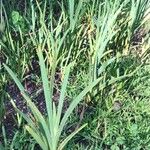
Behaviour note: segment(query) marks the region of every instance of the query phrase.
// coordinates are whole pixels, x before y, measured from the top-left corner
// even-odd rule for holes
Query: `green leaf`
[[[25,20],[19,13],[20,12],[14,11],[11,13],[11,16],[12,22],[16,30],[19,31],[19,28],[21,28],[21,30],[25,32],[26,31],[26,27]]]
[[[5,21],[3,16],[0,16],[0,34],[2,32],[3,33],[5,29]]]
[[[19,12],[15,11],[14,12],[13,10],[11,15],[13,24],[15,25],[19,22],[21,17],[20,18]]]
[[[118,137],[117,136],[116,141],[119,145],[123,145],[125,142],[125,138],[123,137]]]
[[[98,84],[101,79],[102,78],[99,78],[94,81],[95,82],[90,83],[90,85],[85,88],[72,102],[69,107],[65,113],[65,114],[62,119],[61,122],[59,131],[59,135],[61,133],[65,125],[67,120],[68,120],[68,118],[74,109],[79,103],[82,99],[83,101],[83,98],[88,92],[92,90],[92,88]]]
[[[0,144],[0,150],[5,150],[5,149],[1,143]]]
[[[37,131],[36,133],[34,130],[35,129],[33,129],[29,126],[26,125],[25,127],[26,129],[38,143],[43,150],[50,150],[48,148],[48,144],[47,146],[45,142],[41,140],[40,136]]]
[[[34,121],[38,121],[36,122],[42,125],[39,125],[40,129],[39,129],[42,134],[42,131],[44,136],[45,136],[44,138],[48,139],[52,136],[51,135],[49,131],[49,129],[46,122],[44,118],[38,109],[35,105],[31,100],[27,94],[25,92],[24,88],[17,77],[16,76],[9,67],[4,64],[4,66],[5,68],[14,80],[20,90],[22,94],[22,95],[26,101],[32,112],[36,120]],[[28,117],[19,110],[17,108],[14,102],[12,101],[11,101],[16,110],[20,113],[23,117],[30,125],[33,129],[37,129],[35,127],[35,125],[29,117]],[[41,135],[38,137],[41,138]],[[44,141],[46,141],[45,139]]]
[[[88,124],[85,124],[83,125],[75,131],[68,136],[67,137],[64,141],[63,139],[63,142],[59,145],[58,150],[63,150],[66,145],[69,141],[70,140],[81,130]]]
[[[120,150],[120,148],[115,144],[111,146],[111,150]]]

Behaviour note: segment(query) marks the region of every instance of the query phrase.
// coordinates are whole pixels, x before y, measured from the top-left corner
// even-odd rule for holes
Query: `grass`
[[[65,149],[69,150],[74,149],[80,150],[85,149],[89,150],[106,149],[116,150],[123,149],[127,150],[130,149],[149,149],[150,145],[149,134],[150,130],[148,125],[150,116],[149,103],[149,48],[149,17],[148,19],[150,2],[147,0],[101,0],[87,1],[81,0],[77,1],[73,0],[51,1],[39,1],[25,0],[23,4],[19,0],[15,1],[5,1],[1,0],[0,11],[0,72],[0,89],[1,95],[0,104],[0,125],[2,128],[0,139],[0,149],[27,149],[58,150]],[[9,133],[6,125],[8,109],[6,105],[9,103],[15,110],[12,115],[15,124],[13,138],[9,138]],[[38,105],[39,98],[45,105],[41,107],[46,113],[41,112]],[[20,102],[27,107],[28,113],[21,110],[19,104]],[[17,93],[9,88],[10,84],[18,88]],[[36,89],[31,93],[28,86],[29,83]],[[19,99],[19,103],[17,98],[12,95],[16,95]],[[42,94],[40,97],[40,90]],[[33,85],[33,79],[35,84]]]

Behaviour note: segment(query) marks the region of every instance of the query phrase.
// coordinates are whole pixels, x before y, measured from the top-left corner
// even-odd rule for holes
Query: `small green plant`
[[[11,16],[12,23],[16,31],[20,31],[19,30],[20,27],[22,31],[25,32],[26,27],[24,18],[20,15],[18,11],[12,11]]]
[[[26,126],[27,131],[29,132],[41,147],[44,150],[54,150],[59,149],[57,150],[62,150],[71,138],[82,129],[85,125],[82,126],[78,129],[72,133],[62,141],[60,143],[60,137],[62,133],[63,129],[67,122],[68,118],[74,109],[88,92],[91,91],[94,86],[98,83],[100,79],[96,80],[83,90],[72,102],[62,118],[61,120],[61,118],[63,105],[65,97],[66,89],[67,84],[71,65],[67,66],[65,70],[65,74],[64,79],[62,85],[60,97],[58,107],[56,107],[54,102],[52,100],[53,92],[52,94],[53,89],[52,85],[54,84],[54,80],[51,80],[50,85],[47,77],[47,72],[45,67],[44,60],[42,53],[42,52],[39,48],[38,52],[40,68],[41,68],[41,73],[43,85],[46,104],[47,111],[48,115],[48,118],[44,117],[40,112],[32,101],[28,96],[25,91],[25,90],[19,81],[14,73],[5,65],[4,66],[16,83],[22,95],[26,101],[27,105],[28,105],[32,112],[33,118],[31,118],[28,116],[24,114],[19,110],[17,108],[14,102],[12,100],[12,103],[16,109],[23,117],[28,123]]]

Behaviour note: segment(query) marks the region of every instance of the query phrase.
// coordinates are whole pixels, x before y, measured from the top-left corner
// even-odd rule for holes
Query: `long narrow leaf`
[[[65,114],[62,119],[61,122],[59,132],[60,135],[65,125],[67,120],[68,120],[68,118],[74,109],[79,103],[88,92],[92,90],[92,88],[98,84],[100,82],[101,78],[99,78],[97,79],[84,89],[73,101],[70,105],[66,112],[65,113]]]
[[[64,141],[63,139],[63,142],[59,145],[58,150],[63,150],[63,149],[66,145],[78,132],[84,128],[87,124],[85,124],[83,125],[75,131],[68,136]]]

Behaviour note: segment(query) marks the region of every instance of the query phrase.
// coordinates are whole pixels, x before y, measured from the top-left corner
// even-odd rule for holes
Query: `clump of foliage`
[[[2,126],[1,149],[41,149],[45,150],[78,149],[95,149],[109,149],[113,150],[126,149],[149,149],[150,145],[149,136],[149,126],[148,128],[150,110],[148,109],[149,101],[149,79],[150,75],[147,70],[149,69],[149,46],[150,40],[149,36],[144,35],[149,32],[148,23],[148,17],[150,4],[148,0],[92,0],[84,1],[86,0],[38,1],[20,1],[0,0],[0,64],[0,89],[1,95],[0,104],[0,125]],[[16,127],[14,137],[9,139],[5,125],[5,119],[7,119],[7,111],[4,106],[9,102],[18,114],[13,116]],[[15,87],[14,80],[19,90],[16,94],[24,98],[20,100],[27,108],[28,114],[19,109],[19,105],[11,95],[12,91],[7,90],[11,82]],[[39,98],[45,105],[43,109],[47,111],[43,114],[39,109],[35,102]],[[26,88],[26,84],[34,81],[36,90],[32,93]],[[39,96],[40,91],[43,91],[43,97]],[[25,80],[30,76],[30,81]],[[24,140],[25,144],[21,145]]]

